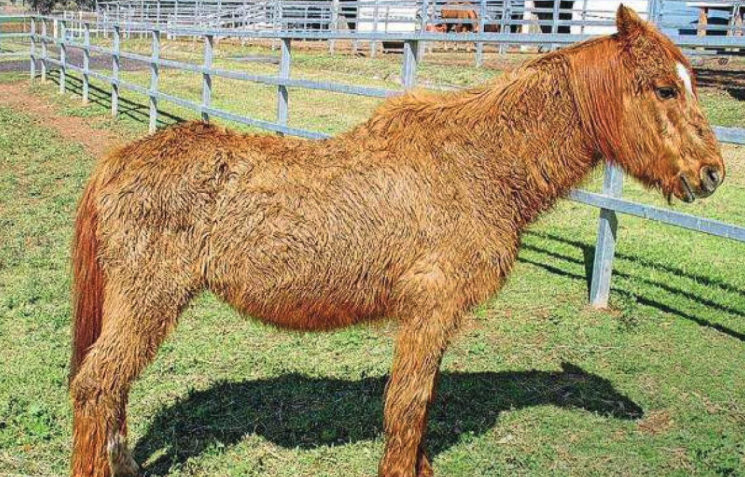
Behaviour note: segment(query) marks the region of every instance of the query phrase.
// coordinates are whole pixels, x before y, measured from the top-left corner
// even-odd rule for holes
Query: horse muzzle
[[[688,204],[699,198],[706,198],[713,194],[723,181],[724,177],[723,171],[718,166],[703,166],[699,171],[699,176],[697,180],[690,175],[685,173],[679,174],[680,188],[679,198]]]

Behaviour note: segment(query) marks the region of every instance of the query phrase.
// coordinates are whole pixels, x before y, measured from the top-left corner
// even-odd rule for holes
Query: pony
[[[385,449],[377,473],[383,477],[433,476],[424,441],[428,411],[434,399],[441,359],[469,310],[500,290],[515,262],[523,229],[604,161],[614,163],[649,187],[687,202],[710,195],[726,177],[718,142],[702,112],[690,63],[667,38],[622,5],[616,16],[618,33],[584,42],[533,60],[503,78],[463,92],[444,94],[414,92],[386,101],[366,122],[335,138],[313,141],[287,137],[238,134],[210,124],[192,121],[131,143],[98,162],[78,206],[73,247],[74,326],[70,381],[73,415],[72,475],[83,477],[136,475],[139,470],[127,446],[126,406],[130,387],[175,325],[181,312],[198,292],[210,291],[240,312],[285,330],[330,330],[386,318],[398,322],[394,356],[384,404]]]
[[[452,32],[459,33],[477,33],[481,30],[479,22],[479,14],[475,8],[473,3],[468,1],[452,1],[445,4],[440,11],[440,18],[446,22],[427,25],[424,31],[439,33],[448,33]],[[483,31],[487,33],[497,33],[501,31],[501,26],[492,23],[488,23],[483,26]],[[473,50],[473,45],[466,46],[467,51]],[[444,51],[448,51],[448,44],[445,42]],[[450,23],[449,20],[458,20]],[[457,50],[457,45],[452,49]]]
[[[475,33],[479,31],[479,27],[478,22],[479,16],[470,1],[452,1],[443,6],[440,17],[444,20],[460,20],[457,22],[449,22],[445,23],[445,28],[448,33],[453,31],[459,33],[471,32]]]

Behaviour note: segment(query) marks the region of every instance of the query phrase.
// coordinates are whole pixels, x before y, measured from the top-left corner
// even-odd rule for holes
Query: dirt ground
[[[111,56],[100,54],[91,54],[89,61],[89,65],[92,70],[110,70],[112,63]],[[13,71],[29,71],[30,62],[27,58],[17,60],[0,62],[0,72]],[[120,58],[120,71],[139,71],[149,69],[149,64],[125,58]],[[66,53],[68,63],[75,65],[83,65],[83,54],[82,50],[70,48]],[[50,57],[58,60],[59,54],[57,50],[50,48],[49,53]],[[36,66],[38,72],[41,68],[41,61],[38,60]],[[50,63],[48,68],[56,70],[57,66]]]
[[[29,91],[29,83],[25,80],[11,83],[0,83],[0,107],[4,106],[28,113],[38,121],[58,132],[60,135],[83,145],[87,152],[95,157],[101,157],[109,150],[124,143],[124,139],[107,130],[95,128],[91,125],[89,119],[59,114],[53,106],[44,100],[44,98]]]

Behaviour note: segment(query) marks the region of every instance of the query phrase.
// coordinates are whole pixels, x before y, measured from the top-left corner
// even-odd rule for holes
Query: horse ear
[[[645,27],[645,23],[638,15],[635,11],[621,4],[617,10],[616,23],[619,36],[624,37],[631,37],[636,36],[644,32]]]

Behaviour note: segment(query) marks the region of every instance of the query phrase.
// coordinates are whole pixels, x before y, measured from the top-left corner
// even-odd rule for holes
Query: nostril
[[[700,176],[702,188],[705,192],[712,192],[720,185],[721,181],[721,175],[719,171],[715,168],[706,166],[700,170]]]
[[[721,184],[721,175],[719,171],[717,169],[709,167],[708,169],[707,167],[707,174],[714,185],[717,186]]]

